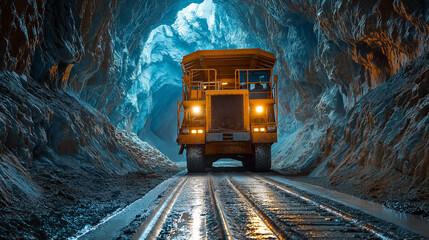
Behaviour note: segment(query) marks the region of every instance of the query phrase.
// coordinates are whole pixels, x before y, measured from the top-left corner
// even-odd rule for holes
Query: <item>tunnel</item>
[[[178,124],[177,103],[183,100],[184,68],[181,64],[184,56],[200,50],[258,49],[274,54],[276,62],[271,72],[278,77],[276,108],[276,141],[270,148],[272,174],[330,189],[380,204],[388,209],[417,217],[422,224],[429,223],[429,2],[414,0],[369,1],[349,0],[125,0],[121,1],[109,0],[2,0],[0,4],[0,216],[0,239],[48,239],[79,238],[109,216],[113,216],[172,179],[186,172],[186,155],[178,142]],[[240,112],[243,106],[222,107],[238,94],[217,102],[215,124],[220,130],[226,120],[229,127],[241,132],[244,128],[243,115],[228,116],[229,112]],[[243,183],[240,162],[226,162],[219,170],[207,171],[206,176],[224,171],[240,175],[229,181],[233,185]],[[145,219],[134,220],[120,235],[129,240]],[[207,190],[223,184],[209,179]],[[409,230],[418,237],[428,237],[428,233]],[[213,202],[223,194],[214,193]],[[252,198],[244,196],[245,202],[253,202]],[[250,186],[242,196],[253,191]],[[398,238],[414,236],[396,234]],[[195,194],[204,194],[195,187]],[[232,187],[240,194],[243,189]]]

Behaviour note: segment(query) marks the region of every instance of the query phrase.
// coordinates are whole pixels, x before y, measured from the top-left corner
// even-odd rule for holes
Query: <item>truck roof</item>
[[[237,49],[215,50],[199,50],[183,57],[181,65],[184,73],[189,70],[194,69],[204,69],[213,68],[217,70],[218,78],[234,78],[234,73],[236,69],[272,69],[274,66],[277,60],[274,54],[257,48],[253,48],[251,49]]]

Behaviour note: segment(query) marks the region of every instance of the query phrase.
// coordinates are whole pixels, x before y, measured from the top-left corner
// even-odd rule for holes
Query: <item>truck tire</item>
[[[254,147],[254,153],[253,170],[256,172],[267,172],[271,170],[271,144],[255,144]]]
[[[204,145],[188,145],[186,152],[187,162],[187,166],[188,172],[193,173],[203,172],[205,169],[206,165],[204,161]]]

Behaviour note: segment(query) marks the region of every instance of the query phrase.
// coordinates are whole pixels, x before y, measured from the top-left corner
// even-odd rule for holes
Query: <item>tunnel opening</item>
[[[180,147],[176,144],[177,132],[175,124],[170,124],[177,118],[172,110],[176,103],[175,98],[181,100],[181,80],[182,72],[180,64],[183,56],[198,50],[221,49],[250,48],[261,47],[260,43],[244,28],[242,23],[224,15],[225,10],[222,5],[215,3],[211,0],[205,0],[200,3],[192,3],[177,12],[173,22],[169,25],[163,24],[156,26],[148,33],[148,37],[141,42],[142,49],[137,66],[140,70],[136,73],[135,82],[127,93],[127,101],[135,107],[138,113],[131,118],[135,119],[122,124],[136,132],[139,136],[152,144],[163,152],[174,161],[184,160],[182,155],[176,155]],[[160,106],[170,110],[157,115]],[[138,100],[138,94],[143,94],[144,99]],[[160,89],[169,89],[169,91],[161,93]],[[160,131],[159,124],[154,123],[162,123],[162,131]]]

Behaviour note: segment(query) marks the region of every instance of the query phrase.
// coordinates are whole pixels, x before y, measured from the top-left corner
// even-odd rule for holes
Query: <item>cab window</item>
[[[247,88],[251,91],[270,91],[270,71],[268,70],[257,70],[249,71],[244,70],[240,71],[240,85],[242,89],[247,89]],[[248,87],[247,84],[247,80],[248,82]]]
[[[248,75],[248,81],[251,82],[270,82],[270,71],[268,70],[261,70],[245,71],[241,70],[243,71],[240,71],[240,82],[247,82],[247,73]]]

